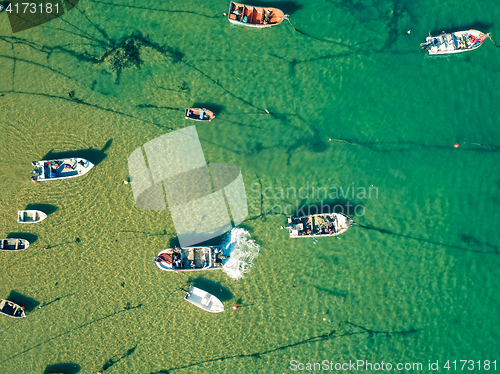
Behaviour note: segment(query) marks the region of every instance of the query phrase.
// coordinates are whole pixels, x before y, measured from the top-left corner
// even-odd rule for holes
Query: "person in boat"
[[[176,268],[180,268],[181,266],[181,255],[178,253],[174,252],[174,265]]]
[[[196,267],[194,261],[195,260],[191,260],[190,263],[190,267],[193,269]]]

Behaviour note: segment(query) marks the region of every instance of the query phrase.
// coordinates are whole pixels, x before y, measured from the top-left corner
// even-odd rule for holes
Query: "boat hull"
[[[38,223],[44,220],[47,216],[44,212],[37,210],[21,210],[23,211],[18,211],[18,223]]]
[[[64,159],[57,159],[49,160],[33,161],[32,164],[36,169],[32,172],[38,174],[37,178],[37,182],[44,181],[66,179],[78,177],[82,176],[89,172],[94,166],[94,164],[87,160],[82,158],[66,158]]]
[[[0,313],[8,316],[14,318],[22,318],[26,317],[26,315],[23,308],[17,304],[11,301],[3,299],[1,299],[0,302]]]
[[[187,119],[204,122],[206,121],[210,122],[211,120],[215,118],[215,114],[211,111],[207,109],[203,108],[187,108],[185,112],[185,119]]]
[[[461,53],[474,50],[480,47],[489,34],[485,34],[477,30],[468,30],[466,31],[462,31],[451,33],[444,33],[438,36],[429,36],[426,38],[426,42],[421,44],[422,49],[428,50],[429,55],[440,55]]]
[[[155,258],[155,263],[161,270],[170,272],[189,271],[222,270],[223,264],[227,258],[222,252],[221,248],[217,246],[213,246],[211,247],[195,247],[173,248],[162,250]]]
[[[253,28],[265,28],[278,25],[287,17],[280,9],[267,7],[257,7],[234,2],[231,2],[228,14],[228,19],[230,23]],[[247,22],[242,21],[246,18]]]
[[[211,294],[194,286],[190,286],[188,291],[185,297],[185,300],[198,307],[208,312],[213,313],[219,313],[225,311],[224,307],[222,303],[218,298]]]
[[[341,213],[334,213],[330,214],[320,214],[298,217],[290,217],[288,220],[288,227],[282,227],[282,229],[288,229],[289,231],[290,238],[312,238],[337,236],[348,230],[354,223],[349,217]]]
[[[0,250],[5,251],[18,251],[23,250],[28,248],[30,244],[28,240],[16,238],[8,238],[6,239],[0,239]]]

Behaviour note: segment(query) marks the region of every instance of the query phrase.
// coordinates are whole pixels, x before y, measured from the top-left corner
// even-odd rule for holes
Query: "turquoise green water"
[[[0,373],[42,373],[58,367],[68,372],[97,373],[291,373],[290,361],[305,362],[364,360],[369,362],[424,363],[439,361],[442,373],[445,360],[498,360],[499,271],[500,133],[498,119],[500,51],[489,41],[476,51],[455,56],[429,57],[418,47],[428,33],[473,27],[500,37],[498,2],[323,1],[266,3],[285,9],[299,34],[287,23],[264,31],[231,26],[221,14],[228,9],[228,2],[97,2],[82,0],[67,15],[40,26],[13,34],[5,12],[0,13],[0,166],[0,238],[19,232],[33,240],[28,251],[1,254],[0,298],[21,297],[31,302],[27,318],[18,321],[0,315]],[[209,106],[219,112],[214,122],[196,125],[207,161],[233,163],[241,168],[247,192],[249,218],[242,224],[262,248],[254,267],[241,281],[233,281],[220,271],[191,275],[161,273],[152,260],[155,254],[174,243],[176,235],[170,214],[137,209],[130,187],[122,184],[128,177],[127,159],[133,150],[159,135],[194,124],[183,119],[184,107]],[[359,224],[337,239],[292,240],[278,227],[287,223],[284,215],[259,214],[276,206],[321,204],[356,204]],[[52,153],[75,151],[101,161],[87,176],[72,180],[34,184],[29,181],[31,162]],[[210,315],[185,302],[180,287],[207,281],[225,290],[226,313]],[[15,223],[16,211],[40,203],[52,212],[41,224],[24,226]],[[319,198],[311,187],[342,188],[346,196]],[[278,195],[279,188],[311,188],[304,198]],[[356,193],[373,186],[371,197]]]

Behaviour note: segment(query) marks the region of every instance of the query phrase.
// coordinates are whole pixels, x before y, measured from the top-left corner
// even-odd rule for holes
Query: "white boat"
[[[32,164],[36,169],[31,173],[37,174],[36,180],[38,181],[55,180],[78,177],[84,175],[90,171],[94,166],[90,161],[82,158],[66,158],[64,159],[45,160],[37,161],[33,161]]]
[[[213,313],[219,313],[224,311],[224,307],[222,303],[218,298],[211,294],[194,286],[190,286],[185,298],[189,302],[198,307],[206,311]]]
[[[0,304],[0,313],[1,313],[14,318],[21,318],[26,317],[26,315],[24,309],[20,306],[10,301],[3,299],[1,299]]]
[[[320,214],[298,217],[292,217],[288,218],[288,226],[284,227],[282,225],[281,229],[289,229],[290,238],[328,237],[331,236],[337,236],[343,233],[355,223],[347,216],[341,213],[332,213],[330,214]]]
[[[489,37],[489,34],[485,34],[477,30],[469,30],[465,31],[460,31],[452,33],[443,33],[438,36],[428,36],[425,43],[421,43],[421,48],[428,50],[429,55],[434,55],[460,53],[473,50],[479,48],[487,37]]]
[[[173,248],[162,250],[154,259],[157,266],[164,271],[193,271],[222,269],[223,264],[227,259],[228,257],[224,255],[221,248],[217,246],[213,246],[211,247],[195,247]]]
[[[210,122],[214,117],[215,119],[215,114],[211,111],[205,108],[187,108],[185,112],[185,119],[189,119],[197,121],[208,121]]]
[[[13,238],[8,238],[6,239],[0,239],[0,250],[7,251],[16,251],[23,250],[28,248],[30,244],[27,240],[23,239]]]
[[[43,221],[47,216],[44,212],[37,210],[21,210],[23,211],[18,211],[18,223],[37,223]]]
[[[268,7],[258,7],[235,2],[231,2],[228,15],[228,20],[233,24],[237,24],[248,27],[257,28],[262,28],[274,26],[280,24],[287,16],[280,9]]]

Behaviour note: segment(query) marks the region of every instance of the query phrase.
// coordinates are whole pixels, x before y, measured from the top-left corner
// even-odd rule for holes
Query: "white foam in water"
[[[224,272],[231,278],[237,280],[243,278],[243,274],[249,272],[255,259],[259,253],[260,247],[254,240],[250,239],[250,235],[249,232],[241,228],[234,228],[224,238],[221,245],[222,250],[224,254],[229,254],[230,258],[225,263],[223,267]]]

